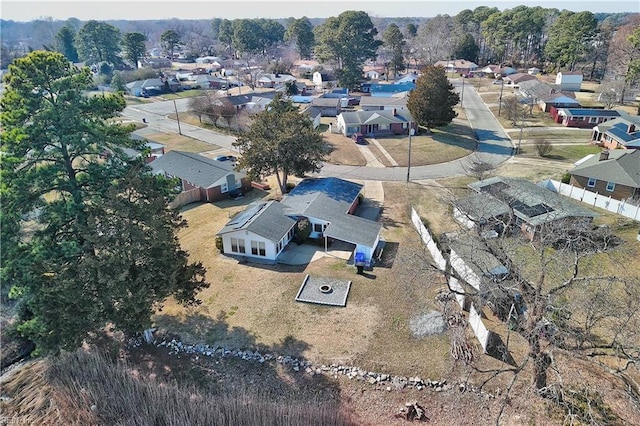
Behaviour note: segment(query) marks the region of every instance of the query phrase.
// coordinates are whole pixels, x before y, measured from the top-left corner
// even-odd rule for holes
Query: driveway
[[[471,126],[474,130],[478,141],[478,147],[476,152],[464,158],[445,163],[410,167],[410,180],[434,179],[464,175],[466,166],[476,159],[495,165],[501,164],[512,156],[513,143],[493,114],[482,100],[472,85],[464,85],[463,106]],[[123,111],[123,116],[141,122],[144,117],[150,127],[161,131],[179,133],[178,124],[175,120],[167,119],[168,114],[187,111],[187,98],[174,101],[166,101],[130,106]],[[353,180],[376,181],[405,181],[407,177],[407,167],[381,167],[372,160],[372,166],[350,166],[325,163],[319,175],[323,177],[337,177]],[[180,123],[180,130],[183,135],[230,150],[234,150],[232,144],[236,139],[232,136],[225,135],[184,123]],[[452,84],[460,90],[462,89],[461,80],[454,80]]]

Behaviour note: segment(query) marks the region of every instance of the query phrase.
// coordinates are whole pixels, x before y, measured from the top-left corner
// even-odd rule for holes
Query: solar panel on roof
[[[531,218],[554,211],[553,208],[543,203],[535,204],[537,205],[530,206],[520,201],[516,200],[512,202],[512,207],[517,211],[521,213],[530,218]]]
[[[259,213],[266,204],[267,203],[262,203],[255,206],[251,207],[235,216],[226,226],[234,226],[242,227],[258,213]]]

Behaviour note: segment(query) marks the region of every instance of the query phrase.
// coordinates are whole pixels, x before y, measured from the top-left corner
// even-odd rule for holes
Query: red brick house
[[[211,159],[198,154],[180,151],[170,151],[149,164],[155,174],[162,174],[168,178],[179,178],[182,192],[189,192],[192,196],[191,201],[215,202],[225,199],[232,193],[239,191],[243,192],[251,190],[251,182],[244,172],[236,171],[231,164]]]

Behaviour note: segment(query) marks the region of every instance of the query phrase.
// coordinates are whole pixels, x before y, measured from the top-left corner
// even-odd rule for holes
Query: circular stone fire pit
[[[332,286],[328,285],[321,285],[319,288],[319,290],[323,293],[331,293],[333,289],[332,290]]]

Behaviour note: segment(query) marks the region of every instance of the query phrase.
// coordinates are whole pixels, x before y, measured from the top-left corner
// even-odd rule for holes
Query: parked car
[[[352,134],[351,138],[355,143],[360,144],[364,142],[364,138],[362,134],[363,133],[358,132],[353,134]]]
[[[222,155],[215,157],[216,162],[217,161],[224,162],[229,161],[233,163],[237,162],[237,157],[230,155]]]
[[[494,85],[500,85],[502,84],[502,80],[500,79],[496,79],[498,80],[495,80],[491,83]]]

